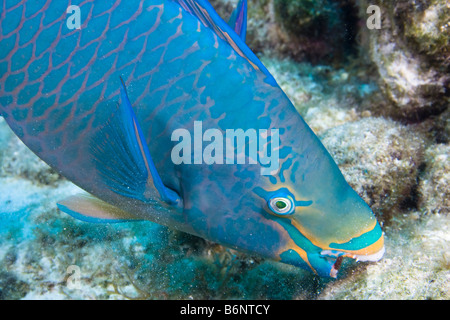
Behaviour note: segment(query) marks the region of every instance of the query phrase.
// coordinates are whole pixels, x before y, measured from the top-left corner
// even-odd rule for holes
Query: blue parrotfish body
[[[149,220],[187,232],[238,250],[254,253],[310,270],[319,275],[335,277],[342,258],[349,257],[364,261],[378,261],[384,252],[382,231],[370,208],[347,183],[332,158],[261,62],[245,43],[247,2],[241,0],[228,23],[221,19],[206,0],[56,0],[38,1],[0,0],[0,113],[12,129],[28,147],[49,165],[89,194],[68,197],[57,204],[61,210],[86,221],[105,222]],[[214,162],[199,159],[195,146],[180,151],[181,162],[173,161],[174,150],[183,143],[187,146],[200,142],[205,151],[209,143],[231,145],[236,157],[235,162],[221,161],[213,154]],[[238,145],[225,136],[229,129],[246,133],[245,149],[238,162]],[[278,164],[270,174],[261,174],[269,164],[263,159],[270,151],[278,156]],[[174,137],[174,132],[190,132],[192,141],[185,136]],[[263,147],[254,156],[249,145]]]

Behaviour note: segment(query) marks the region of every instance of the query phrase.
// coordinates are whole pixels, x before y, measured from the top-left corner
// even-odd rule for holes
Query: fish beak
[[[350,258],[356,260],[356,262],[362,261],[363,262],[376,262],[382,259],[384,255],[385,251],[384,242],[384,237],[382,236],[377,242],[366,248],[362,250],[354,251],[347,251],[323,250],[321,253],[322,256],[330,258],[331,257],[335,257],[336,259],[330,270],[330,277],[336,278],[341,265],[344,258]]]

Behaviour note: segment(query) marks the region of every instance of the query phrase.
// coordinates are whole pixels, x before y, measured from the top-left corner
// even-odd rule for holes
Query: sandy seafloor
[[[381,261],[374,263],[359,263],[345,261],[337,279],[323,279],[298,268],[234,251],[204,240],[149,222],[114,224],[91,224],[77,220],[57,210],[56,202],[81,190],[54,172],[23,145],[0,117],[0,299],[443,299],[450,299],[449,208],[449,143],[445,139],[438,141],[428,138],[427,131],[433,121],[445,122],[443,130],[448,130],[448,118],[436,117],[425,124],[398,121],[371,110],[371,101],[383,99],[377,82],[355,75],[354,68],[327,66],[260,54],[261,58],[311,127],[316,132],[335,159],[350,184],[370,204],[381,223],[385,236],[386,254]]]

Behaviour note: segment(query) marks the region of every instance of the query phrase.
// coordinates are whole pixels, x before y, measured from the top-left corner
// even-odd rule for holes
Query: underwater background
[[[258,56],[332,155],[349,183],[371,207],[381,224],[385,235],[386,254],[381,261],[374,263],[357,263],[345,261],[337,280],[325,279],[295,267],[238,252],[190,235],[150,222],[111,224],[91,224],[77,220],[57,210],[56,202],[79,189],[56,173],[29,150],[11,131],[0,117],[0,299],[450,299],[449,217],[450,199],[449,125],[450,5],[446,0],[387,1],[343,0],[249,0],[247,44]],[[227,20],[237,0],[215,0],[211,2],[221,16]],[[372,16],[367,10],[371,4],[381,8],[381,28],[369,29],[366,21]]]

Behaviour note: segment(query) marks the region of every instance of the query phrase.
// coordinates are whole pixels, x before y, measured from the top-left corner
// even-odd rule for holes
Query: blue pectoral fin
[[[135,216],[88,194],[78,194],[80,195],[71,196],[57,203],[59,209],[77,219],[88,222],[101,223],[110,223],[125,222],[137,220],[142,220]]]
[[[177,193],[164,185],[151,158],[149,150],[128,97],[123,81],[121,81],[120,93],[121,97],[121,103],[115,113],[106,125],[98,131],[91,141],[91,151],[94,157],[95,164],[104,183],[114,192],[126,197],[132,198],[147,202],[163,201],[170,204],[175,204],[179,203],[180,199]]]
[[[240,0],[235,9],[232,13],[228,22],[231,28],[235,30],[235,32],[239,35],[243,42],[245,42],[246,38],[247,24],[247,0]]]

